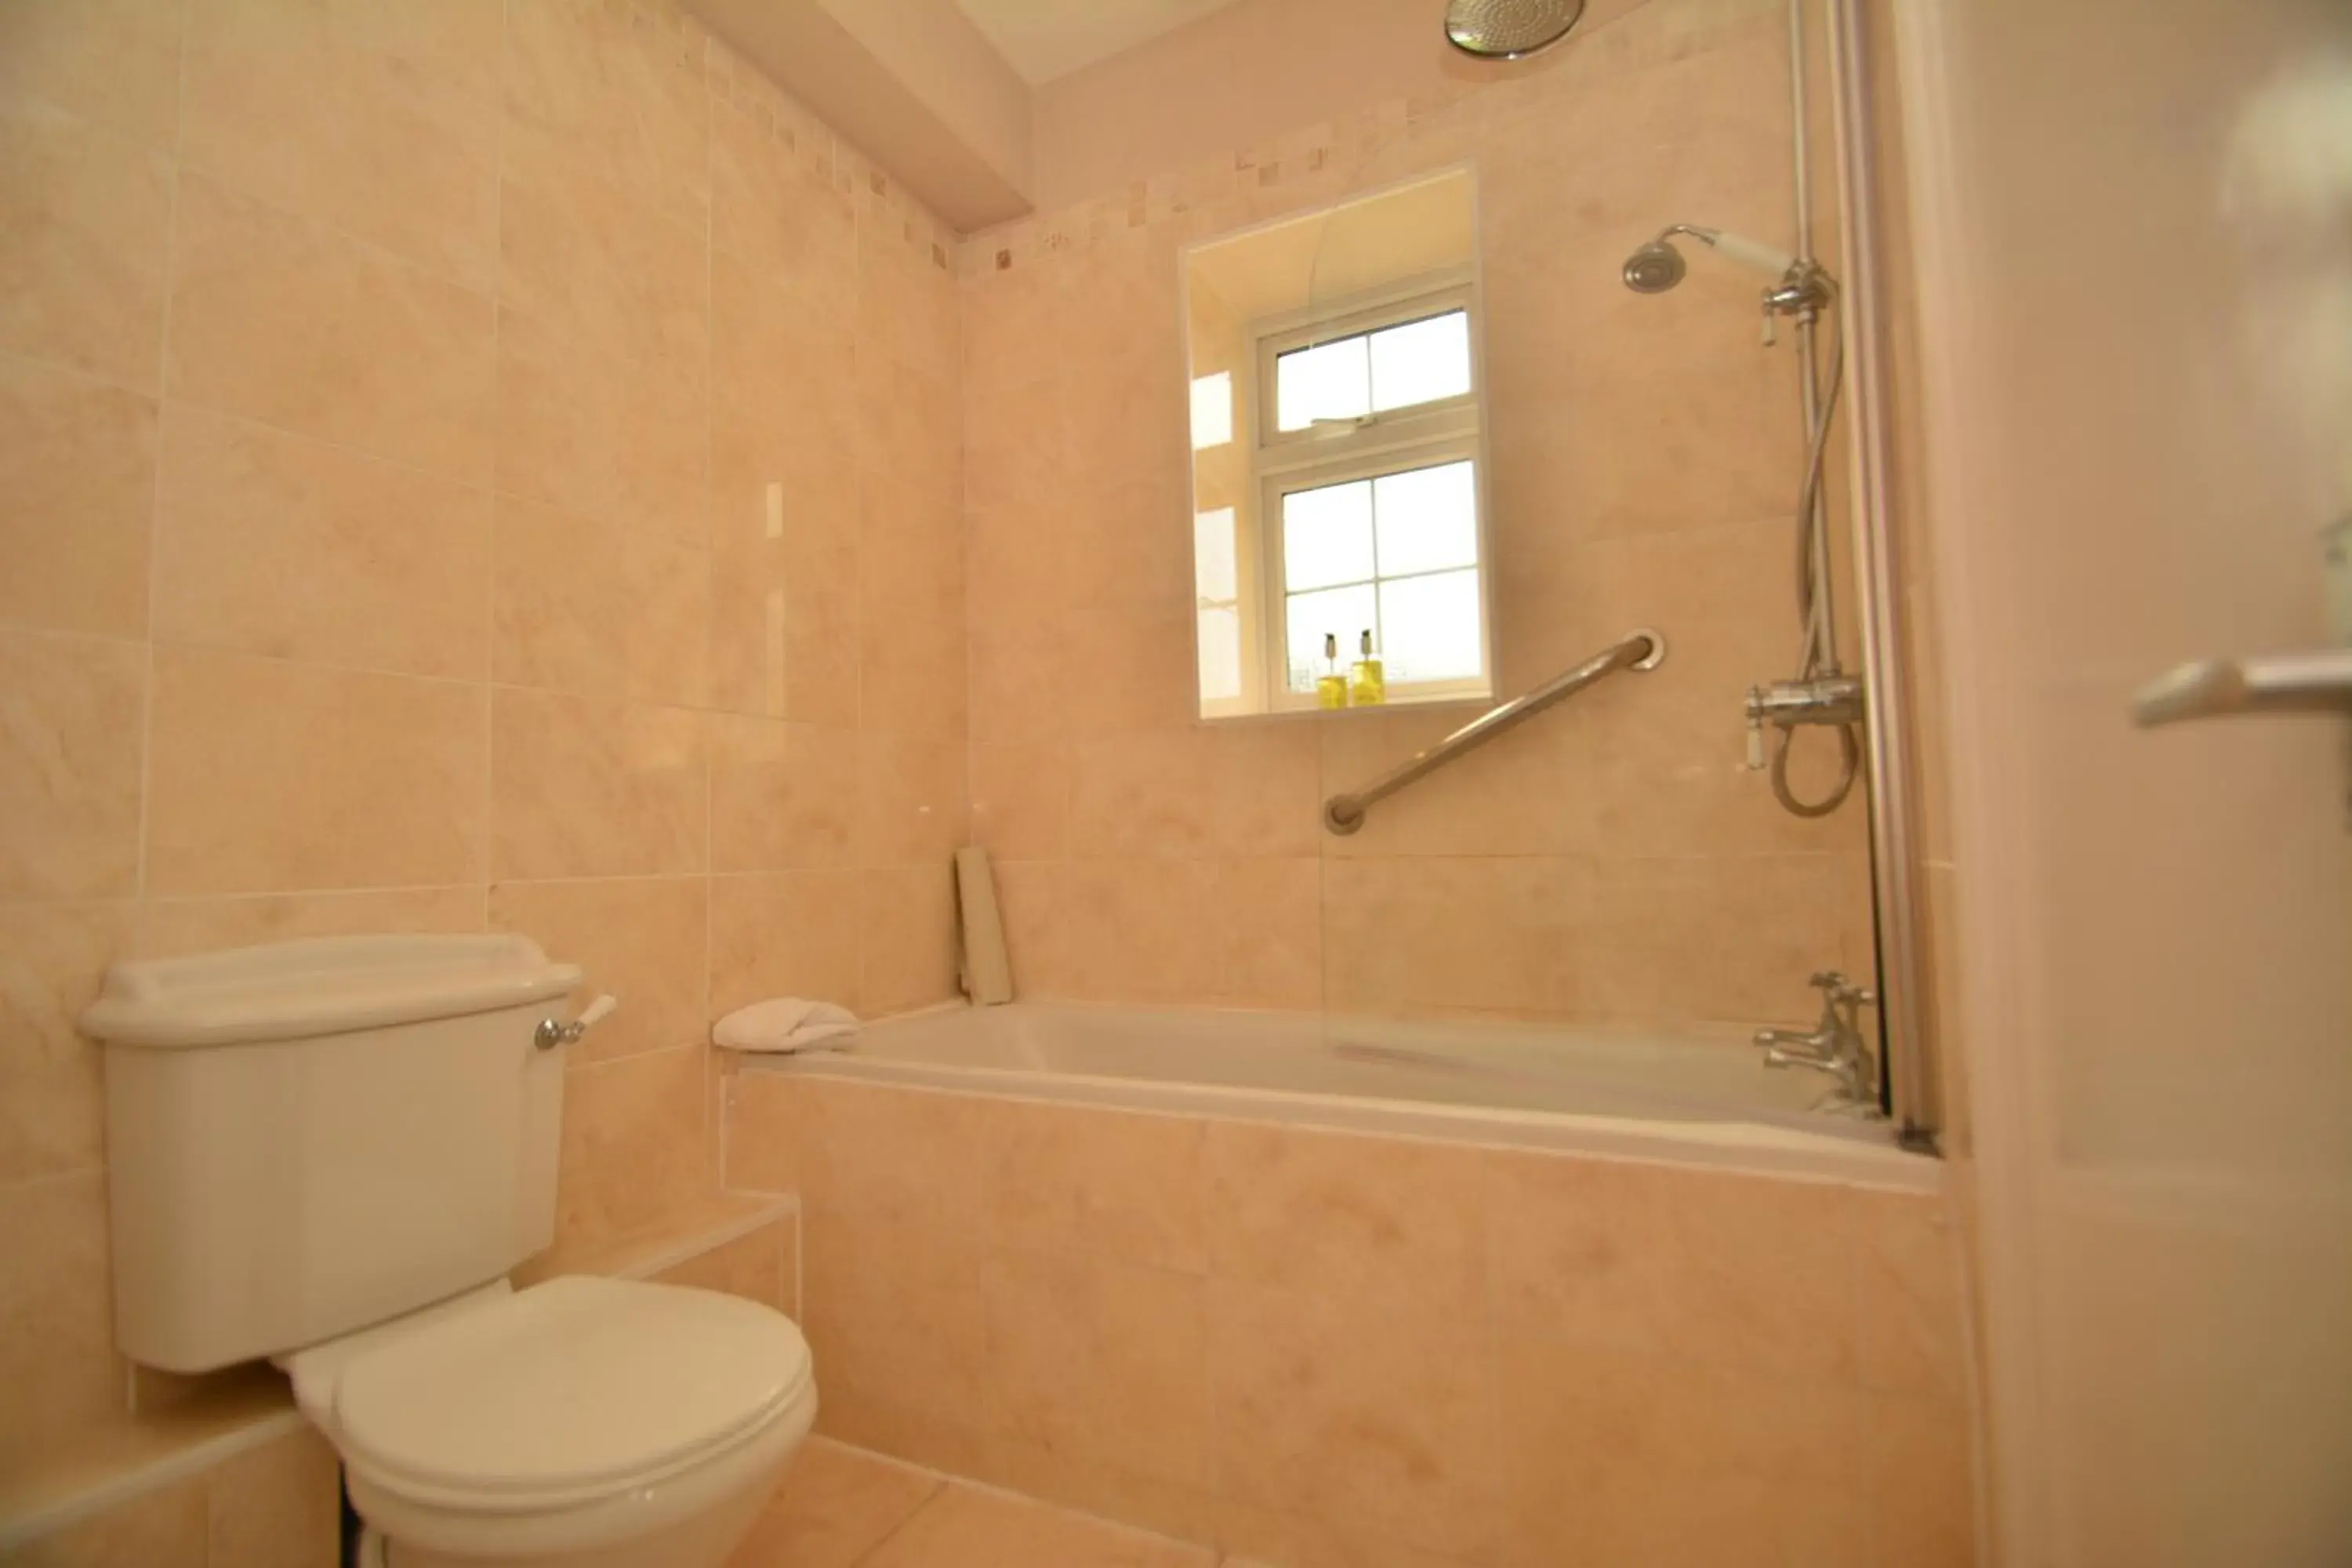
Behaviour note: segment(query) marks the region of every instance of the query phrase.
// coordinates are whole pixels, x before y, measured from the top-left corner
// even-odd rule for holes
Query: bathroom
[[[2139,25],[2078,0],[9,0],[0,6],[0,1563],[257,1568],[490,1563],[756,1568],[2333,1563],[2352,1558],[2352,1089],[2348,784],[2352,26],[2326,0],[2175,0]],[[775,997],[831,1004],[864,1021],[845,1049],[737,1050],[713,1026]],[[1417,475],[1425,522],[1392,530],[1382,509]],[[537,1360],[492,1320],[552,1323]]]

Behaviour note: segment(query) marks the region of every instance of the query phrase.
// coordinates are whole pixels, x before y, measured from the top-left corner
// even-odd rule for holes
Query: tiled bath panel
[[[1307,1567],[1708,1563],[1937,1568],[1971,1562],[1966,1398],[1953,1253],[1938,1198],[1728,1173],[743,1072],[729,1080],[728,1184],[803,1196],[804,1323],[824,1379],[819,1430],[832,1438],[1248,1559]]]

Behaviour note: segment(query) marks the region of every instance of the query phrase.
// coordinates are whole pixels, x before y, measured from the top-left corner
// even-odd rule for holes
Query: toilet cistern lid
[[[593,1278],[562,1278],[417,1330],[361,1357],[344,1370],[334,1394],[334,1414],[346,1452],[379,1484],[414,1498],[490,1511],[538,1508],[642,1484],[683,1468],[766,1421],[802,1392],[812,1372],[806,1342],[788,1318],[756,1302],[706,1290]]]

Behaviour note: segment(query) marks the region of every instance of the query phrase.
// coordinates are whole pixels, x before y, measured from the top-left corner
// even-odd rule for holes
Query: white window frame
[[[1256,346],[1257,390],[1252,462],[1260,501],[1265,698],[1268,712],[1308,711],[1319,706],[1316,691],[1290,689],[1283,498],[1287,494],[1463,460],[1473,462],[1480,618],[1480,675],[1441,681],[1388,682],[1390,704],[1484,700],[1494,692],[1494,647],[1484,409],[1486,384],[1475,277],[1467,268],[1433,274],[1333,305],[1259,323]],[[1471,390],[1464,395],[1364,416],[1349,428],[1319,427],[1286,432],[1278,429],[1277,362],[1284,353],[1456,311],[1465,311],[1471,355]],[[1354,647],[1341,647],[1343,675],[1360,655]]]

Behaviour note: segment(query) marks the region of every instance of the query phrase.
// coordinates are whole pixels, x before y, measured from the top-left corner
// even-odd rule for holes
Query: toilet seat
[[[807,1344],[788,1318],[755,1302],[701,1289],[603,1279],[562,1278],[432,1321],[358,1354],[339,1371],[331,1398],[332,1425],[347,1464],[370,1490],[429,1509],[469,1515],[543,1514],[651,1487],[756,1440],[782,1415],[807,1403],[812,1370]]]

